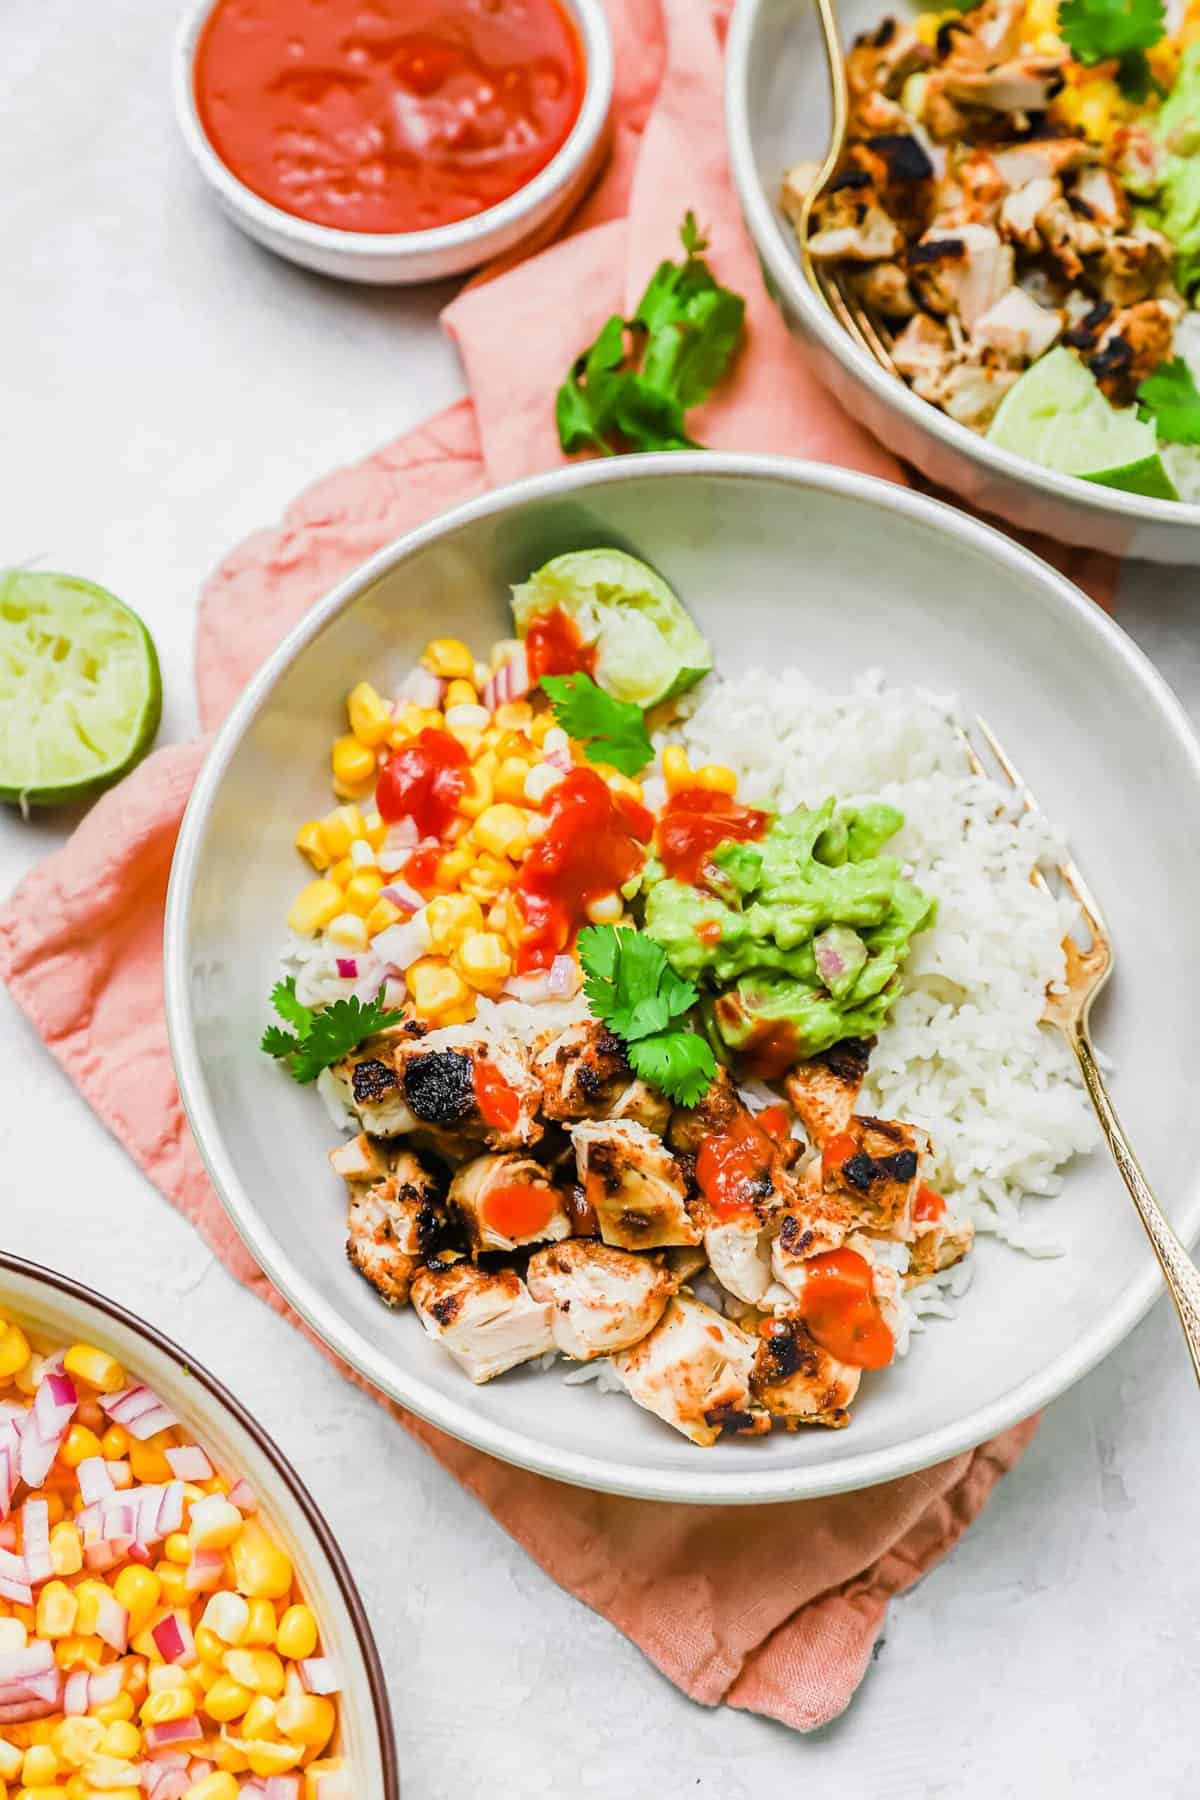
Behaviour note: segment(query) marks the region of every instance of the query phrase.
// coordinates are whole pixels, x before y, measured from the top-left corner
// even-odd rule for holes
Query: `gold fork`
[[[846,284],[837,269],[815,264],[808,248],[814,204],[834,174],[842,156],[849,123],[849,92],[834,0],[815,0],[826,57],[831,106],[831,130],[825,154],[816,179],[804,197],[797,229],[802,266],[810,286],[850,336],[894,377],[901,379],[891,354],[892,336],[886,325],[871,312]]]
[[[1075,1055],[1104,1136],[1154,1250],[1181,1321],[1196,1375],[1200,1380],[1200,1273],[1154,1198],[1109,1095],[1090,1041],[1089,1018],[1092,1003],[1110,976],[1114,958],[1111,938],[1099,907],[1074,861],[1068,858],[1055,866],[1064,887],[1078,904],[1091,939],[1084,949],[1069,934],[1063,941],[1067,967],[1062,991],[1047,990],[1042,1021],[1059,1028]],[[997,738],[981,718],[976,719],[977,728],[1010,786],[1018,793],[1026,813],[1042,816],[1040,806]],[[958,728],[973,771],[985,777],[989,773],[965,729]],[[1053,891],[1040,868],[1035,868],[1032,879],[1048,894]]]

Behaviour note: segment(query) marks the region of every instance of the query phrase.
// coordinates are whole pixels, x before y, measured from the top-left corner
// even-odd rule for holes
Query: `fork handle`
[[[1196,1376],[1200,1381],[1200,1272],[1163,1214],[1150,1189],[1108,1093],[1085,1029],[1081,1025],[1069,1034],[1087,1089],[1108,1145],[1155,1252],[1183,1328]]]

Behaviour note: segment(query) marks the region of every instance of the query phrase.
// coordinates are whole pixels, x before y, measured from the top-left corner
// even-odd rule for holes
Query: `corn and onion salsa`
[[[534,994],[550,979],[555,993],[572,994],[579,986],[573,939],[582,924],[621,924],[627,916],[623,887],[636,877],[656,819],[642,782],[593,759],[557,724],[538,677],[582,665],[580,647],[559,645],[549,631],[519,644],[503,639],[483,664],[460,639],[433,639],[391,702],[364,680],[346,696],[348,730],[330,746],[334,809],[301,825],[294,841],[315,875],[296,897],[286,919],[291,932],[325,949],[347,991],[377,994],[431,1028],[473,1021],[480,1000]],[[732,796],[737,782],[733,770],[716,764],[692,770],[681,747],[667,746],[660,765],[667,794],[687,787]]]
[[[317,1615],[299,1587],[291,1560],[258,1514],[257,1498],[244,1479],[221,1471],[164,1403],[102,1348],[81,1342],[60,1348],[0,1316],[0,1800],[238,1800],[352,1800],[352,1778],[337,1750],[339,1676],[322,1650]]]

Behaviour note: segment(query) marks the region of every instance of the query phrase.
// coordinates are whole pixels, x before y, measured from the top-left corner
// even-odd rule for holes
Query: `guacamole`
[[[843,1039],[877,1033],[899,991],[899,971],[914,934],[934,922],[935,902],[904,876],[898,860],[880,853],[904,822],[897,809],[881,803],[840,807],[830,798],[817,810],[805,808],[774,818],[759,841],[725,843],[714,850],[702,887],[669,878],[653,863],[646,870],[644,931],[661,945],[673,967],[706,995],[706,1013],[717,1047],[785,1065],[817,1054]],[[758,1054],[770,1043],[770,1059]]]
[[[1200,67],[1200,44],[1194,44],[1185,53],[1175,82],[1153,125],[1153,155],[1147,159],[1148,169],[1128,181],[1135,191],[1147,193],[1152,202],[1141,215],[1169,238],[1177,254],[1176,281],[1185,293],[1200,280]]]

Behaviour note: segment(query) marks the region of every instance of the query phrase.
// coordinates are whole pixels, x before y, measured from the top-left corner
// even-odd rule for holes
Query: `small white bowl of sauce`
[[[177,41],[174,80],[177,114],[186,142],[222,208],[254,239],[286,258],[334,277],[379,284],[412,284],[461,274],[552,228],[580,198],[602,162],[613,87],[613,47],[602,0],[292,0],[201,0],[183,20]]]

